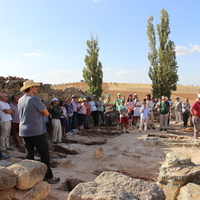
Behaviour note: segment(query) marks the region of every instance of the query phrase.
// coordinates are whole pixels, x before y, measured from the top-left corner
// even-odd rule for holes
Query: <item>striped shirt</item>
[[[13,103],[12,101],[10,104],[11,109],[12,107],[13,113],[11,114],[12,118],[12,122],[15,123],[19,123],[20,122],[19,117],[18,109],[18,105]]]

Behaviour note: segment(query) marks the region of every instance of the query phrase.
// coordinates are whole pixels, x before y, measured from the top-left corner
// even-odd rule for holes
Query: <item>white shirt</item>
[[[1,122],[10,121],[12,120],[11,114],[8,114],[3,111],[3,110],[8,109],[10,109],[10,105],[8,103],[1,101],[0,102],[0,120]]]
[[[149,111],[152,111],[154,107],[154,105],[153,101],[149,100],[147,101],[147,105],[149,109]]]
[[[89,102],[88,103],[89,107],[90,105],[90,112],[98,110],[97,109],[95,103],[96,102],[91,101]]]
[[[149,108],[146,106],[146,108],[144,108],[144,106],[143,106],[140,108],[141,116],[142,119],[145,119],[148,118],[148,114],[149,114]],[[143,110],[143,113],[142,110]],[[144,110],[143,109],[144,109]]]

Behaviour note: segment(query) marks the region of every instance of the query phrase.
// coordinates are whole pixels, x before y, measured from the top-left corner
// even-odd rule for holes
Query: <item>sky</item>
[[[82,71],[85,66],[84,58],[87,54],[87,48],[86,41],[91,39],[91,34],[96,40],[98,36],[99,56],[99,60],[103,66],[103,82],[109,82],[132,83],[151,83],[148,73],[150,65],[148,58],[149,46],[148,38],[146,33],[147,29],[147,21],[151,15],[154,17],[154,25],[160,23],[161,10],[164,8],[168,13],[170,22],[169,26],[171,31],[169,38],[176,44],[176,59],[178,67],[179,85],[200,85],[200,25],[199,21],[200,17],[200,0],[0,0],[0,76],[6,77],[11,76],[21,77],[27,79],[33,79],[34,81],[52,84],[59,84],[77,82],[83,81]]]

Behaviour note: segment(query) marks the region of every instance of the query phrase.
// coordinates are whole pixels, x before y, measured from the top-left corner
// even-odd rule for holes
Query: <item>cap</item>
[[[73,98],[77,98],[78,97],[73,94],[71,97]]]
[[[59,100],[57,98],[53,98],[52,101],[52,102],[57,101]]]
[[[118,96],[122,94],[121,93],[117,93]]]
[[[79,98],[79,102],[83,101],[83,99],[81,98]]]
[[[110,97],[112,96],[108,94],[108,95],[105,96]]]
[[[200,98],[200,94],[198,94],[197,97]]]
[[[88,99],[84,97],[83,100],[87,100]]]
[[[166,99],[166,97],[164,96],[162,96],[162,99]]]

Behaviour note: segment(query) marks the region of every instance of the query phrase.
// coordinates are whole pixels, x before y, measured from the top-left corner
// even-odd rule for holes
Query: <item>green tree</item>
[[[169,24],[169,16],[167,12],[163,9],[162,8],[161,15],[161,20],[160,24],[157,24],[157,32],[159,44],[158,43],[158,47],[156,43],[156,38],[155,31],[153,23],[153,16],[150,16],[150,17],[147,22],[148,22],[147,29],[147,33],[149,41],[150,52],[148,54],[148,58],[150,62],[150,66],[148,75],[152,81],[152,92],[153,96],[157,97],[161,97],[162,95],[166,96],[170,98],[172,91],[175,91],[177,88],[177,82],[179,78],[177,74],[178,68],[177,64],[176,59],[175,45],[173,41],[169,40],[170,29]]]
[[[84,67],[82,71],[83,73],[83,77],[85,81],[88,85],[89,87],[89,91],[91,94],[95,94],[96,96],[100,97],[102,93],[102,88],[103,76],[102,65],[100,61],[98,61],[99,51],[98,43],[98,39],[94,40],[93,36],[91,36],[91,40],[87,40],[86,44],[87,44],[88,47],[87,52],[88,55],[86,55],[84,60],[85,62],[86,67]]]

